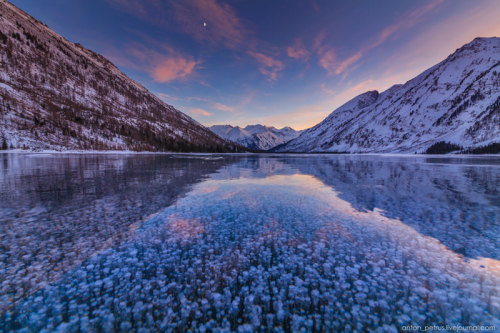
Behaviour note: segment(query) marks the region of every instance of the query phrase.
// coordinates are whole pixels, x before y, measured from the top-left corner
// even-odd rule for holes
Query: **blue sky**
[[[375,89],[382,91],[397,83],[403,83],[443,59],[459,47],[476,37],[500,36],[500,1],[492,0],[365,1],[349,0],[342,1],[326,0],[297,1],[241,0],[226,1],[212,0],[12,0],[13,3],[73,42],[78,42],[110,59],[123,71],[162,99],[206,125],[221,124],[243,125],[261,123],[278,127],[289,126],[299,129],[310,127],[322,120],[333,110],[358,94]]]

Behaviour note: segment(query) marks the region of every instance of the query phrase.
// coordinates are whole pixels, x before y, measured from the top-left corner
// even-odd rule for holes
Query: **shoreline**
[[[142,151],[118,150],[42,150],[7,149],[9,150],[0,150],[0,154],[37,154],[41,155],[46,154],[83,154],[122,155],[198,155],[202,156],[205,155],[250,156],[254,155],[271,156],[309,156],[328,155],[351,156],[376,156],[399,157],[443,157],[447,158],[468,157],[500,157],[500,154],[428,154],[420,153],[422,154],[399,153],[395,152],[389,153],[377,153],[373,152],[365,153],[355,153],[315,152],[253,152],[231,153],[196,152],[162,152]]]

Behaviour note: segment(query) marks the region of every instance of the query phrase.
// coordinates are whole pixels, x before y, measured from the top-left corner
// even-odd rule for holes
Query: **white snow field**
[[[20,179],[37,179],[44,168],[62,176],[80,171],[89,175],[81,187],[87,189],[108,178],[107,186],[116,187],[98,198],[109,210],[106,216],[93,216],[85,206],[94,199],[81,194],[63,203],[68,207],[77,205],[86,213],[73,215],[77,225],[106,226],[109,235],[124,223],[128,236],[104,246],[59,241],[65,247],[78,245],[89,254],[79,261],[67,262],[60,275],[12,302],[1,312],[0,331],[110,332],[191,331],[240,332],[269,331],[317,332],[322,331],[363,331],[398,332],[405,325],[500,325],[500,270],[498,237],[500,229],[500,157],[446,157],[442,158],[374,156],[252,156],[219,158],[145,155],[108,157],[101,155],[90,163],[82,164],[83,155],[65,156],[60,154],[53,157],[6,157],[7,164],[37,158],[12,176],[4,166],[1,193]],[[23,262],[8,262],[10,235],[2,237],[2,275],[8,276]],[[50,212],[46,219],[53,220],[63,212],[47,204],[48,200],[31,193],[31,204]],[[142,207],[150,199],[158,214],[141,222],[136,211],[152,212]],[[60,258],[67,249],[52,246],[48,261]],[[102,242],[106,237],[98,233],[85,235],[89,241]],[[132,198],[126,204],[115,198],[121,190]],[[40,235],[23,235],[26,249]],[[60,229],[71,234],[72,220],[60,224]],[[39,182],[20,191],[28,191],[50,186]],[[22,225],[28,222],[11,214],[11,220]],[[167,193],[175,193],[175,199],[161,200]],[[171,183],[179,177],[185,177],[184,183]],[[132,217],[115,222],[123,213]],[[50,236],[56,244],[60,238],[54,233]],[[31,223],[39,223],[33,212]],[[369,194],[381,195],[380,201]],[[410,213],[422,217],[410,219]],[[139,186],[140,180],[150,185]],[[142,205],[129,205],[140,200]]]

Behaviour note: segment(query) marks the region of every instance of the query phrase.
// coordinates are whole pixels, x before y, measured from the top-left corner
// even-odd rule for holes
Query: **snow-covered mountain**
[[[403,85],[396,85],[383,92],[369,91],[354,98],[331,113],[325,120],[304,132],[297,138],[275,149],[279,151],[314,152],[422,152],[439,142],[448,142],[468,149],[500,142],[500,37],[478,38],[458,49],[443,61],[429,69]]]
[[[121,72],[106,58],[77,44],[73,44],[7,1],[0,0],[0,145],[4,147],[46,149],[117,149],[187,151],[235,151],[236,146],[223,140],[188,116],[168,105]]]
[[[294,130],[290,127],[285,127],[279,129],[258,124],[256,125],[249,125],[243,128],[238,126],[234,127],[230,125],[215,125],[208,128],[224,139],[231,141],[252,149],[263,150],[268,150],[277,146],[285,143],[297,137],[302,132]]]

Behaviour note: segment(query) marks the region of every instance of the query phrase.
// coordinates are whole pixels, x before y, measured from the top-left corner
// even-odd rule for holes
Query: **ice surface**
[[[224,161],[200,157],[190,158],[179,156],[174,159],[167,155],[63,154],[0,154],[0,282],[0,310],[8,308],[11,304],[59,278],[63,272],[101,250],[123,241],[136,229],[142,220],[173,203],[176,197],[185,192],[188,186],[199,181],[207,174],[215,171],[223,165]]]
[[[190,180],[177,194],[174,202],[164,201],[164,209],[142,223],[136,223],[126,238],[102,248],[82,262],[68,263],[65,273],[45,287],[13,302],[0,318],[0,330],[14,329],[74,331],[151,330],[250,331],[275,329],[279,331],[333,331],[400,330],[402,325],[451,324],[500,325],[500,265],[498,258],[500,163],[498,158],[450,158],[429,160],[425,158],[372,156],[228,157],[210,160],[177,156],[173,173]],[[97,164],[119,172],[107,184],[130,182],[126,197],[152,199],[151,204],[161,204],[159,197],[175,190],[171,178],[155,176],[167,173],[166,156],[153,164],[147,177],[140,178],[142,171],[130,174],[126,157],[113,157],[111,164],[104,154]],[[114,211],[124,210],[135,223],[137,206],[128,209],[113,198],[120,191],[118,186],[99,197]],[[39,202],[30,212],[35,218],[52,210],[52,219],[61,212]],[[14,261],[3,261],[2,273],[8,277],[13,267],[24,259],[18,256]],[[8,188],[18,179],[3,168],[3,185]],[[82,196],[62,202],[69,205],[93,200]],[[116,214],[111,214],[102,224],[117,227]],[[63,155],[48,160],[58,165],[68,163]],[[461,252],[453,247],[455,241],[472,248]],[[86,180],[109,179],[109,174],[98,174]],[[86,234],[87,240],[101,240],[99,235]],[[149,186],[137,186],[141,180],[149,180]],[[13,222],[28,223],[21,218],[11,217]],[[84,222],[88,218],[77,215],[72,218]],[[144,167],[148,164],[135,161],[135,167]],[[30,191],[28,185],[20,195]],[[471,222],[476,229],[469,232]],[[54,253],[63,250],[54,246]],[[48,258],[59,258],[51,253]]]

